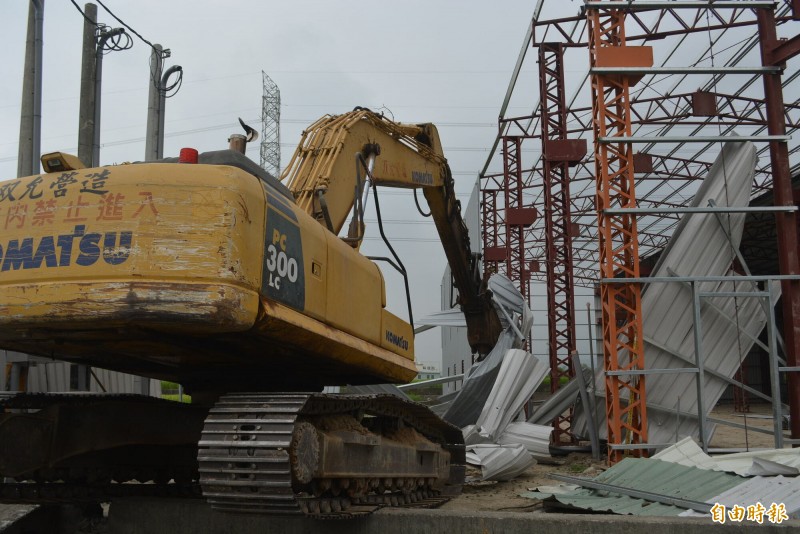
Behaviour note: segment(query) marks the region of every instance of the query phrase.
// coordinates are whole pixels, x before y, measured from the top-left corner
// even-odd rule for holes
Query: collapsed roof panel
[[[702,390],[703,412],[707,415],[719,399],[747,353],[766,323],[765,304],[760,298],[726,297],[703,298],[700,303],[701,329],[701,357],[705,370]],[[743,213],[703,214],[684,215],[654,269],[652,278],[724,276],[728,273],[740,240],[745,217]],[[642,301],[646,370],[656,370],[696,367],[692,286],[684,282],[651,283],[643,294]],[[650,374],[647,378],[648,439],[650,444],[668,444],[686,436],[699,438],[698,395],[695,372]],[[754,146],[750,143],[727,143],[691,203],[691,207],[724,206],[747,206],[757,160]],[[697,283],[697,290],[706,293],[758,291],[752,282],[737,282],[732,276],[730,281]],[[580,435],[586,435],[585,420],[581,411],[573,420],[573,429]],[[598,410],[595,419],[601,438],[606,438],[605,411]],[[598,395],[604,393],[601,371],[596,381]],[[713,425],[706,425],[706,443],[713,433]],[[774,301],[779,289],[772,287]]]

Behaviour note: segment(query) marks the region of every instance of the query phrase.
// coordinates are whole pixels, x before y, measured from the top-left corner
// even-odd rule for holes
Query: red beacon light
[[[193,148],[181,148],[179,155],[179,163],[198,164],[198,151]]]

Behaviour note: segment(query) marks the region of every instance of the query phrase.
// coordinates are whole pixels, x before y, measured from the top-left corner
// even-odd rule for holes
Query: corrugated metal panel
[[[524,422],[517,422],[515,423],[510,423],[498,439],[498,443],[503,445],[512,444],[522,444],[535,457],[550,457],[550,452],[549,448],[553,426],[538,425]]]
[[[488,398],[507,352],[511,349],[521,347],[532,325],[533,319],[532,314],[521,294],[508,279],[495,273],[488,282],[493,294],[493,302],[497,308],[503,310],[500,314],[502,323],[505,329],[492,350],[483,361],[477,363],[469,369],[462,387],[444,413],[443,418],[452,424],[462,428],[476,422]],[[521,324],[509,325],[506,316],[515,320]],[[525,333],[520,336],[516,332]]]
[[[495,441],[531,397],[549,371],[549,366],[542,361],[534,357],[530,353],[520,349],[510,349],[503,359],[499,373],[480,415],[475,424],[479,432],[491,440]]]
[[[649,459],[626,458],[592,480],[596,482],[678,498],[707,503],[712,497],[739,485],[744,479],[735,475],[705,470],[657,460]],[[564,504],[584,509],[632,515],[678,515],[685,510],[679,507],[657,503],[651,503],[645,500],[611,493],[581,488],[561,494],[534,492],[526,493],[522,496],[539,499],[554,499]]]
[[[743,476],[770,475],[793,475],[800,474],[800,449],[776,449],[752,451],[712,457],[703,452],[699,445],[690,438],[686,438],[653,456],[654,459],[711,470],[730,472]]]
[[[769,508],[772,503],[784,504],[786,512],[790,519],[800,519],[800,478],[787,478],[779,475],[778,477],[754,477],[736,486],[709,499],[708,503],[719,503],[729,508],[736,505],[746,508],[760,502],[765,508]],[[683,516],[703,515],[697,513],[682,513]]]
[[[532,415],[528,419],[528,423],[539,424],[548,424],[558,415],[563,414],[568,408],[574,404],[579,395],[579,383],[576,379],[572,379],[566,385],[561,387],[553,394],[548,397],[546,401],[536,408]],[[591,370],[583,369],[586,383],[591,387]]]
[[[648,287],[642,298],[643,322],[645,341],[645,361],[647,369],[673,369],[690,367],[695,358],[691,287],[687,284],[671,284],[655,283]],[[714,214],[696,214],[683,217],[653,272],[652,276],[717,276],[726,274],[732,261],[731,245],[726,235],[726,230],[738,247],[745,218],[744,214],[730,214],[723,217],[726,226],[724,230]],[[705,368],[731,378],[766,322],[761,302],[753,298],[715,298],[701,300],[702,338],[702,352]],[[647,379],[648,438],[650,443],[670,443],[687,436],[698,437],[697,412],[697,392],[694,374],[651,374]],[[747,206],[756,162],[755,148],[751,143],[729,144],[725,145],[693,200],[692,206],[707,206],[709,199],[713,199],[717,206]],[[703,387],[705,413],[709,413],[728,385],[725,381],[706,371]],[[753,284],[742,282],[700,283],[699,289],[705,292],[754,290]],[[595,418],[601,439],[606,437],[605,412],[601,401]],[[576,418],[573,423],[580,434],[585,434],[585,419]],[[599,374],[597,392],[604,391],[602,379]],[[707,430],[709,438],[715,427],[710,423]],[[680,410],[679,422],[675,415]],[[777,294],[777,285],[772,291]]]
[[[627,458],[618,464],[602,473],[594,479],[598,482],[605,483],[697,501],[705,501],[711,496],[733,487],[742,481],[740,477],[720,472],[711,472],[694,468],[651,459]]]
[[[715,470],[717,466],[716,462],[700,448],[698,444],[690,437],[686,437],[673,445],[664,449],[650,458],[667,462],[709,470]]]
[[[762,470],[771,468],[768,464],[771,462],[794,470],[794,474],[798,474],[800,466],[800,449],[773,449],[764,451],[753,451],[713,457],[713,459],[721,470],[732,472],[745,476],[771,474]],[[785,472],[775,474],[790,474]],[[767,462],[758,462],[762,460]]]
[[[466,319],[463,312],[459,309],[450,309],[431,313],[415,321],[415,326],[430,326],[453,327],[462,327],[466,328]]]
[[[47,392],[56,393],[72,392],[70,381],[71,368],[73,364],[59,361],[47,361],[40,358],[33,359],[26,357],[29,366],[28,371],[27,391],[33,393]],[[139,381],[144,380],[150,380],[150,396],[161,397],[161,384],[160,380],[137,377],[133,375],[92,367],[94,375],[89,378],[89,390],[94,393],[102,393],[104,388],[107,393],[140,393]],[[102,384],[103,388],[98,384],[98,380]]]
[[[523,493],[521,496],[545,500],[556,501],[562,504],[582,510],[590,510],[598,512],[605,512],[623,515],[658,516],[679,516],[684,509],[660,503],[653,503],[631,497],[610,494],[601,496],[589,490],[581,489],[568,494],[550,495],[533,492]]]

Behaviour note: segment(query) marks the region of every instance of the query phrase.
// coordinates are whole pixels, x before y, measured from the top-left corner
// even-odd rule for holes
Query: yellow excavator
[[[430,124],[401,124],[359,107],[350,113],[323,117],[307,128],[281,179],[273,178],[239,151],[230,149],[204,153],[183,149],[180,159],[87,168],[74,156],[58,152],[42,156],[44,174],[0,182],[0,348],[181,383],[193,396],[191,405],[134,395],[16,394],[0,400],[0,501],[13,502],[95,501],[127,495],[201,493],[216,508],[227,511],[341,517],[366,514],[381,506],[433,506],[459,490],[465,470],[462,434],[421,405],[390,395],[351,395],[312,393],[330,385],[409,382],[415,375],[413,319],[405,320],[387,311],[385,284],[378,262],[405,271],[387,239],[393,258],[370,258],[360,254],[366,205],[371,196],[380,225],[380,188],[422,189],[451,268],[474,352],[486,354],[502,331],[471,246],[436,128]]]

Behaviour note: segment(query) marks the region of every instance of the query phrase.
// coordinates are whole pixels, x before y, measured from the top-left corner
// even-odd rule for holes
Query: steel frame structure
[[[539,46],[538,60],[541,101],[541,129],[544,206],[546,299],[548,315],[548,351],[552,394],[560,388],[562,376],[571,379],[576,375],[572,355],[576,348],[573,266],[572,261],[572,230],[569,179],[569,166],[579,161],[585,153],[572,158],[566,157],[558,150],[559,146],[569,148],[567,134],[567,110],[565,101],[563,49],[559,43],[544,43]],[[552,441],[556,444],[569,444],[575,441],[571,431],[572,409],[566,413],[555,417],[553,423],[554,431]]]
[[[500,225],[499,219],[500,213],[499,207],[497,203],[497,199],[500,189],[485,189],[481,191],[482,197],[481,203],[482,219],[483,256],[484,264],[484,274],[489,275],[499,272],[498,266],[501,261],[505,261],[507,254],[507,250],[502,241],[499,233]]]
[[[687,76],[670,78],[680,80],[666,90],[656,91],[657,97],[646,96],[654,77],[649,77],[632,96],[632,125],[640,129],[646,126],[658,126],[666,132],[677,126],[695,125],[697,133],[710,126],[725,126],[725,134],[737,126],[748,125],[757,134],[766,129],[765,110],[762,98],[745,95],[745,89],[753,85],[761,76],[755,75],[741,81],[737,90],[726,93],[716,90],[716,83],[724,77],[719,74],[700,87],[701,92],[713,94],[719,112],[712,117],[692,115],[690,103],[697,86],[688,91],[674,91]],[[673,42],[683,35],[714,31],[724,34],[730,28],[747,29],[757,24],[745,2],[737,9],[712,8],[708,20],[698,14],[688,15],[675,8],[664,13],[651,8],[653,21],[645,21],[640,11],[630,17],[638,34],[631,36],[628,31],[627,40],[651,41],[673,36]],[[651,191],[665,196],[653,201],[680,204],[686,202],[694,181],[702,177],[702,170],[709,166],[711,157],[704,155],[715,145],[709,144],[699,148],[690,157],[677,158],[678,151],[686,151],[684,144],[680,142],[670,154],[651,153],[656,167],[653,171],[637,177],[637,182],[646,186],[642,200],[650,202]],[[574,170],[571,180],[573,187],[573,217],[581,229],[581,234],[573,237],[575,248],[574,266],[576,282],[580,285],[592,285],[596,280],[595,255],[596,243],[589,217],[593,217],[594,207],[588,201],[594,197],[594,181],[591,157]],[[585,17],[538,20],[544,1],[540,0],[536,7],[531,36],[535,44],[538,35],[550,40],[563,39],[565,48],[586,47]],[[533,114],[514,117],[501,117],[496,147],[501,137],[510,133],[533,138],[539,137],[539,102]],[[643,253],[648,254],[664,245],[673,226],[665,226],[659,218],[640,219],[640,229],[652,235],[648,243],[643,243]],[[590,108],[576,105],[577,93],[568,101],[568,133],[576,136],[591,130]],[[534,250],[528,255],[535,260],[543,257],[544,230],[541,222],[528,229],[527,241]],[[786,105],[786,126],[794,132],[800,124],[800,101],[792,98]],[[733,66],[741,60],[744,52],[757,44],[753,37],[736,44],[730,61]],[[755,184],[756,189],[765,190],[772,186],[769,165],[762,165]],[[522,171],[529,184],[537,184],[542,163],[533,158],[531,167]],[[794,19],[784,5],[776,15],[776,23],[780,25]],[[784,79],[784,86],[792,84],[796,87],[800,71],[793,70]],[[481,177],[490,182],[493,176],[485,171],[494,156],[490,156]],[[796,153],[799,148],[796,144],[790,148],[790,154]],[[671,58],[676,54],[674,48],[665,53]],[[533,203],[541,203],[541,190]],[[670,22],[680,30],[673,30],[667,27]],[[708,57],[709,52],[701,50],[701,57]],[[683,183],[674,188],[676,179]],[[767,151],[764,147],[759,153],[763,156]],[[691,161],[692,170],[685,162]]]
[[[800,127],[800,69],[790,59],[800,51],[800,39],[792,29],[800,18],[800,0],[780,0],[775,4],[743,0],[736,3],[672,1],[656,3],[638,0],[623,7],[628,25],[624,40],[628,45],[658,43],[658,61],[653,72],[696,69],[689,74],[646,74],[629,93],[631,137],[669,137],[688,140],[669,144],[639,145],[633,180],[638,205],[649,208],[682,207],[690,200],[714,158],[719,143],[690,143],[698,138],[716,138],[734,133],[750,137],[796,133]],[[507,136],[542,140],[542,101],[550,98],[545,90],[528,115],[507,114],[525,57],[526,46],[559,42],[567,55],[581,53],[577,48],[589,46],[590,27],[586,13],[616,5],[607,0],[587,4],[576,17],[549,18],[542,16],[544,4],[558,5],[551,0],[537,0],[528,39],[520,55],[501,111],[497,138],[481,175],[484,189],[503,189],[501,175],[488,172],[492,160],[503,153],[499,148]],[[592,288],[597,282],[598,244],[603,238],[596,223],[598,190],[595,173],[596,159],[591,153],[569,172],[571,220],[579,230],[571,236],[574,285]],[[797,203],[800,196],[792,192],[787,178],[772,177],[774,167],[788,168],[788,158],[800,154],[800,143],[796,134],[794,140],[758,144],[759,163],[753,190],[754,197],[776,187],[776,205]],[[680,216],[647,214],[637,218],[638,254],[644,257],[664,248]],[[588,75],[565,101],[567,136],[591,139],[594,132],[593,115],[586,102]],[[518,265],[521,270],[547,258],[548,243],[553,239],[546,211],[544,217],[525,229],[524,240],[527,250]],[[522,176],[528,205],[546,207],[544,157],[533,156],[517,174]],[[782,214],[780,255],[786,257],[786,241],[797,241],[797,216]],[[789,299],[781,301],[792,310],[783,328],[791,331],[796,339],[787,342],[798,353],[800,300],[791,305],[786,303]],[[783,66],[783,75],[758,73],[753,56],[759,52],[766,58],[760,64],[765,67]],[[503,236],[506,213],[501,205],[493,219],[496,230]],[[797,373],[787,372],[791,391],[800,393]],[[547,282],[548,273],[529,269],[528,273],[536,280]],[[784,265],[795,261],[790,258],[782,260],[780,273],[797,272]],[[791,294],[797,293],[800,282],[784,282]],[[762,93],[759,86],[769,77],[773,88]],[[697,94],[712,109],[694,106]],[[765,35],[763,13],[773,17]],[[794,220],[795,233],[791,237],[786,220]],[[775,27],[791,38],[778,41]],[[780,161],[776,164],[768,154],[778,150]],[[788,98],[775,98],[775,91],[783,89]],[[483,209],[488,231],[489,210]],[[800,421],[792,426],[800,432]],[[800,415],[800,403],[793,413]],[[709,71],[700,78],[699,71]],[[800,172],[800,164],[792,172]]]

